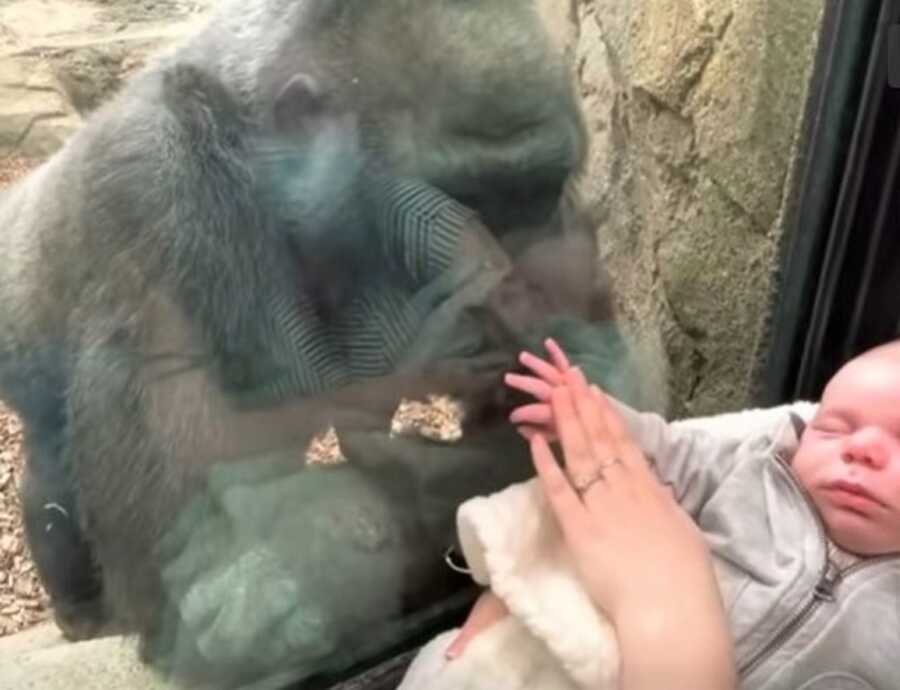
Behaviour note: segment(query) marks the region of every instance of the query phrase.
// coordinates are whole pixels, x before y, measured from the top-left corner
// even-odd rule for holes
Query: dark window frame
[[[757,401],[761,406],[799,399],[817,399],[827,381],[842,364],[860,352],[896,337],[900,306],[892,290],[900,284],[900,232],[890,232],[890,221],[898,217],[897,173],[900,160],[900,90],[888,85],[889,28],[900,21],[900,0],[832,0],[828,3],[806,120],[806,145],[799,159],[799,181],[782,246],[779,283],[774,304],[767,355]]]

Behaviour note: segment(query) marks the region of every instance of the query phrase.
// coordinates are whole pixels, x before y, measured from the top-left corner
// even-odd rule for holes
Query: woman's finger
[[[525,440],[530,442],[535,434],[541,434],[549,443],[557,440],[556,434],[544,427],[540,427],[524,425],[522,426],[517,426],[516,430]]]
[[[524,426],[520,426],[515,429],[524,439],[530,443],[534,436],[540,433],[540,430],[534,427]]]
[[[531,452],[535,468],[544,493],[566,539],[575,548],[582,543],[588,529],[588,516],[586,510],[562,469],[558,465],[546,440],[541,434],[535,434],[530,441]]]
[[[608,429],[607,419],[602,410],[601,406],[580,369],[574,368],[566,372],[566,381],[572,394],[573,403],[577,414],[589,442],[592,456],[597,466],[601,467],[617,459],[621,452],[617,439],[613,438]]]
[[[569,360],[557,342],[551,338],[547,338],[544,342],[544,346],[550,356],[551,362],[559,371],[567,371],[571,366]]]
[[[553,365],[527,351],[523,351],[519,357],[520,363],[531,371],[542,380],[552,385],[561,385],[564,372]]]
[[[651,474],[648,463],[642,451],[629,434],[624,421],[618,413],[612,406],[608,398],[599,387],[592,385],[590,390],[604,419],[609,435],[620,458],[629,470],[646,474]]]
[[[507,373],[504,377],[505,384],[511,388],[518,390],[534,397],[539,400],[544,401],[549,400],[553,387],[549,384],[536,377],[510,373]]]
[[[576,413],[571,391],[568,386],[554,388],[551,395],[551,406],[557,432],[564,456],[566,472],[572,477],[579,479],[587,479],[595,470],[595,464],[591,456],[590,444],[582,424]]]
[[[553,421],[553,414],[550,405],[546,403],[533,403],[515,408],[509,418],[510,422],[514,424],[521,424],[541,426],[546,425],[552,425]]]
[[[618,441],[629,438],[624,421],[612,406],[607,396],[600,387],[594,384],[589,384],[590,390],[596,401],[601,414],[603,416],[605,425],[611,437]]]

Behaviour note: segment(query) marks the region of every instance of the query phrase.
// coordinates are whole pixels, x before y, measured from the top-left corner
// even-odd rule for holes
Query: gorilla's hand
[[[372,253],[372,265],[348,306],[339,316],[334,327],[336,338],[355,377],[381,376],[397,370],[406,371],[443,359],[468,357],[483,349],[485,329],[483,319],[478,313],[510,267],[511,262],[488,229],[479,221],[477,214],[425,182],[376,176],[366,190],[366,198],[375,219],[378,246]]]
[[[493,235],[483,224],[476,213],[440,190],[420,180],[378,176],[366,190],[376,223],[377,235],[382,255],[387,258],[389,270],[396,276],[401,276],[414,293],[445,275],[448,271],[463,276],[478,266],[509,267],[509,259]]]
[[[164,559],[163,579],[169,600],[165,652],[174,665],[198,652],[206,664],[220,669],[226,682],[264,671],[294,669],[298,675],[308,675],[344,661],[359,647],[359,636],[372,637],[371,626],[397,621],[409,562],[414,559],[420,539],[412,523],[353,467],[297,469],[302,459],[289,459],[286,454],[275,460],[258,459],[220,466],[211,473],[207,492],[186,509],[161,545]]]
[[[561,317],[548,321],[539,337],[533,336],[527,349],[535,353],[543,352],[542,340],[548,337],[553,338],[562,348],[572,364],[581,368],[588,380],[598,384],[613,397],[630,405],[642,407],[640,379],[632,353],[617,324],[611,321],[592,323],[573,317]]]
[[[462,441],[455,444],[443,444],[416,437],[396,437],[385,431],[338,430],[342,450],[348,460],[376,476],[387,478],[386,490],[396,494],[395,499],[413,507],[428,537],[419,547],[422,551],[431,548],[435,557],[456,540],[455,531],[456,510],[462,502],[474,496],[488,494],[534,475],[527,446],[505,418],[486,424],[465,424]]]

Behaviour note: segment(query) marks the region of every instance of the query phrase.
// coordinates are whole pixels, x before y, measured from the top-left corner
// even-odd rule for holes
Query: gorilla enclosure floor
[[[19,500],[19,487],[22,475],[21,428],[16,417],[0,404],[0,637],[13,634],[29,628],[49,617],[47,597],[40,584],[25,545]],[[0,161],[0,189],[29,170],[35,163],[18,158],[8,158]]]

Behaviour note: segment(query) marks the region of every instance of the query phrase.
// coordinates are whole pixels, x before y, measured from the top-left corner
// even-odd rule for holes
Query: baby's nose
[[[889,439],[884,438],[884,433],[874,428],[865,428],[859,430],[848,438],[843,453],[843,459],[847,462],[865,464],[875,469],[881,469],[886,465],[891,455]]]

